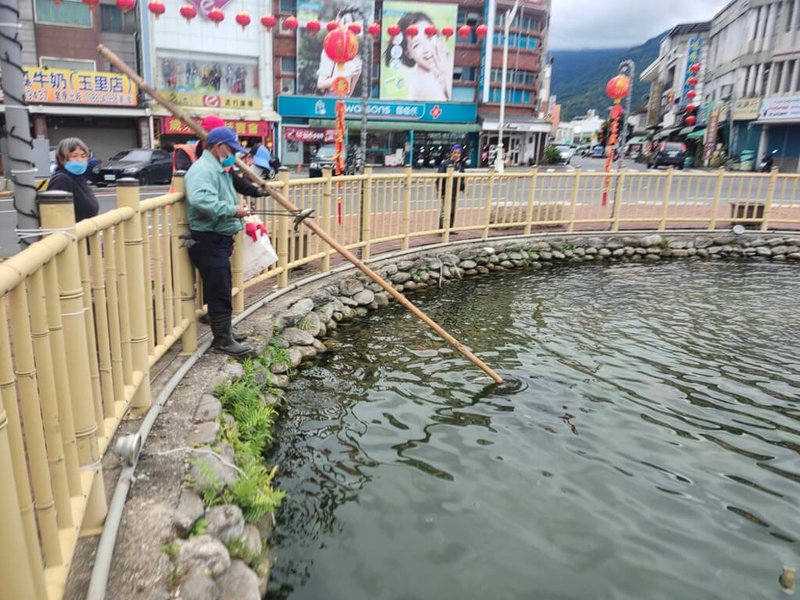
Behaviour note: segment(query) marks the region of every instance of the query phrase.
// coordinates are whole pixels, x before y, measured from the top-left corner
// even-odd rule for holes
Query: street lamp
[[[495,171],[499,173],[504,173],[504,161],[503,132],[505,124],[505,112],[506,86],[508,55],[509,39],[509,31],[510,25],[513,21],[519,8],[520,0],[516,0],[512,8],[504,14],[504,44],[503,49],[502,72],[501,90],[500,111],[498,129],[498,144],[495,165]],[[489,69],[491,69],[491,61],[489,61]]]
[[[627,75],[630,81],[630,85],[628,95],[626,101],[625,118],[622,124],[622,130],[620,138],[620,168],[624,165],[625,146],[627,139],[627,120],[631,115],[631,111],[635,71],[635,64],[633,60],[628,59],[619,64],[618,71]]]

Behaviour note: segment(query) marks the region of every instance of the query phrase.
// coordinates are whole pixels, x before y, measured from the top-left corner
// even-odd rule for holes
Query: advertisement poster
[[[796,120],[800,119],[800,96],[791,96],[787,97],[776,97],[766,98],[763,102],[759,115],[759,119],[766,120]]]
[[[689,79],[695,76],[690,70],[693,65],[699,63],[701,54],[702,40],[698,38],[689,39],[687,51],[687,60],[686,71],[684,75],[684,84],[680,102],[680,107],[684,107],[690,102],[686,95],[693,87],[688,83]]]
[[[363,71],[362,61],[360,55],[366,29],[374,19],[374,0],[297,0],[297,17],[300,24],[297,34],[296,68],[297,76],[297,94],[309,96],[336,96],[331,87],[336,77],[344,77],[348,83],[348,90],[344,97],[360,97],[362,93]],[[323,41],[328,33],[327,24],[332,21],[338,22],[345,30],[351,23],[359,23],[362,32],[359,36],[359,55],[338,67],[323,51]],[[307,22],[316,18],[321,23],[321,29],[316,36],[306,30]]]
[[[261,101],[258,87],[257,60],[231,59],[224,57],[196,53],[186,54],[160,54],[157,58],[157,87],[159,91],[166,92],[169,98],[176,104],[217,108],[261,108]]]
[[[457,27],[457,4],[436,4],[388,0],[383,3],[381,49],[380,98],[386,100],[401,100],[446,102],[451,100],[453,79],[455,44],[455,37],[445,38],[438,34],[429,37],[424,30],[432,25],[440,31],[444,26]],[[387,26],[397,24],[402,32],[393,37],[386,33]],[[406,28],[412,25],[417,28],[418,34],[412,37],[405,35]]]

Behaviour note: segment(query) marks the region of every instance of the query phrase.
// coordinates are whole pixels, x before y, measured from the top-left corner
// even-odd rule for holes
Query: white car
[[[575,149],[568,145],[557,145],[556,147],[560,154],[561,160],[564,164],[570,164],[571,159],[574,155]]]

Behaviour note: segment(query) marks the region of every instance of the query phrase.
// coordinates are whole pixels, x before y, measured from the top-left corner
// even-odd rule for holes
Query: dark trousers
[[[189,248],[189,255],[195,268],[199,271],[203,282],[204,301],[208,306],[209,317],[230,317],[232,313],[232,280],[230,258],[233,247],[233,237],[209,232],[202,232],[192,231],[191,236],[196,243]]]
[[[458,194],[458,190],[454,185],[452,193],[450,208],[450,222],[449,227],[453,228],[455,219],[456,207]],[[442,229],[444,220],[446,196],[443,191],[441,197],[442,204],[439,219],[438,229]]]

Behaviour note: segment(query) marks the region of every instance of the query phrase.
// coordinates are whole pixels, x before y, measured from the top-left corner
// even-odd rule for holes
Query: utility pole
[[[368,24],[365,18],[362,30],[362,50],[361,54],[362,64],[362,78],[361,115],[360,142],[361,163],[360,172],[363,174],[366,163],[367,135],[367,121],[368,101],[370,96],[372,83],[371,75],[372,73],[372,53],[374,41],[371,35],[368,35],[366,28]]]
[[[28,107],[25,99],[24,72],[22,66],[22,44],[19,39],[19,15],[18,0],[0,0],[0,71],[2,75],[2,88],[4,95],[5,117],[5,130],[8,152],[5,162],[14,185],[13,198],[13,205],[17,215],[17,230],[38,230],[40,226],[39,218],[36,207],[35,168],[32,158],[33,143],[30,134],[30,125]],[[34,239],[17,234],[20,250],[31,244]]]
[[[631,115],[632,99],[633,95],[635,71],[635,64],[633,60],[628,59],[619,64],[618,71],[627,75],[630,80],[630,85],[626,101],[625,115],[623,120],[619,146],[620,150],[620,167],[624,166],[625,145],[627,141],[627,121]]]
[[[503,134],[505,123],[506,87],[509,38],[509,33],[510,25],[513,21],[519,8],[520,0],[516,0],[512,8],[504,14],[504,39],[502,69],[500,111],[498,129],[498,144],[495,165],[495,171],[499,173],[504,173],[505,160],[503,141]],[[491,69],[491,60],[488,65]]]

